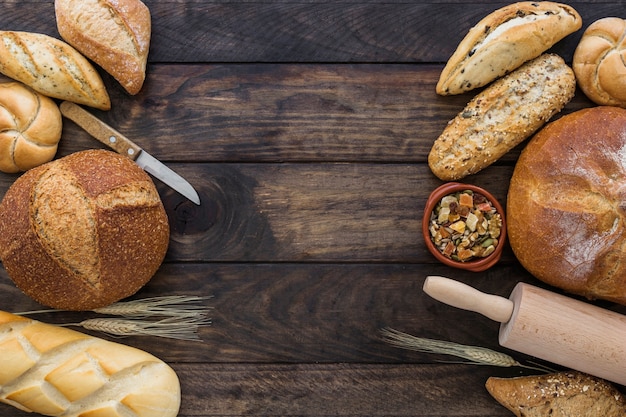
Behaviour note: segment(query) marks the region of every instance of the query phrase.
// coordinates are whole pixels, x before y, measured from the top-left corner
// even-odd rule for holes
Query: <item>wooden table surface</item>
[[[435,138],[474,95],[439,97],[434,91],[441,69],[468,29],[488,13],[508,3],[493,1],[341,1],[145,0],[152,13],[152,39],[146,83],[139,95],[129,96],[109,75],[102,73],[113,103],[110,112],[90,110],[187,178],[198,191],[203,203],[198,207],[156,180],[171,226],[171,242],[165,262],[149,284],[135,298],[177,294],[207,296],[213,324],[200,330],[201,342],[189,342],[143,337],[114,340],[149,351],[170,364],[178,373],[183,391],[180,417],[250,415],[329,416],[511,416],[483,389],[487,377],[524,375],[530,371],[451,363],[454,359],[398,349],[381,340],[380,328],[389,327],[419,336],[497,349],[522,360],[531,359],[497,346],[498,324],[478,315],[448,307],[429,298],[421,289],[426,276],[435,274],[456,278],[487,292],[507,296],[519,280],[542,286],[518,264],[508,246],[500,263],[485,273],[470,273],[442,266],[426,250],[420,232],[423,206],[430,191],[442,183],[430,171],[425,160]],[[39,32],[58,37],[52,0],[4,0],[0,2],[0,29]],[[505,204],[508,184],[521,145],[493,166],[463,181],[484,186]],[[41,308],[13,286],[4,269],[0,269],[0,308],[13,313]],[[626,15],[620,0],[570,3],[583,16],[583,29],[597,18]],[[70,121],[66,121],[58,157],[100,145]],[[570,63],[582,30],[552,48]],[[88,313],[51,313],[37,318],[52,323],[72,322]],[[561,115],[592,105],[579,91]],[[0,174],[0,197],[18,176]],[[30,415],[0,404],[0,414],[21,417]]]

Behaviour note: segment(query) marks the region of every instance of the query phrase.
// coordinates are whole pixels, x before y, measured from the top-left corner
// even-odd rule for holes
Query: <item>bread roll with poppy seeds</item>
[[[90,310],[108,305],[133,294],[151,279],[163,260],[169,243],[169,226],[167,216],[154,184],[149,176],[130,159],[106,150],[88,150],[75,153],[29,170],[16,180],[6,193],[0,205],[0,258],[9,276],[22,291],[40,303],[57,309],[74,310]]]

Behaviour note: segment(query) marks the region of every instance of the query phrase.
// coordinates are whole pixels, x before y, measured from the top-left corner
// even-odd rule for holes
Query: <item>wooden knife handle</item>
[[[479,313],[491,319],[501,323],[505,323],[509,321],[512,315],[514,308],[514,302],[504,297],[483,293],[470,286],[448,278],[437,276],[430,276],[426,278],[423,288],[428,295],[437,300],[455,307]]]
[[[141,151],[140,147],[108,125],[75,103],[65,101],[60,104],[60,110],[63,115],[74,122],[96,139],[108,146],[117,152],[134,160],[138,157]]]

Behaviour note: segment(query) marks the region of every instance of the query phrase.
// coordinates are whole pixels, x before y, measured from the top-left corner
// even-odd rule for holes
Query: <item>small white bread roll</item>
[[[513,3],[495,11],[485,17],[472,28],[458,46],[441,73],[435,92],[441,95],[460,94],[486,85],[520,66],[524,63],[540,55],[566,36],[580,29],[582,25],[581,16],[571,6],[547,1]]]
[[[111,105],[109,96],[100,76],[91,63],[70,45],[60,40],[44,34],[12,31],[0,31],[0,72],[13,79],[22,82],[36,91],[47,96],[86,105],[103,110],[109,110]]]
[[[18,82],[11,82],[7,83],[0,83],[0,171],[7,173],[15,173],[30,169],[52,160],[56,154],[62,131],[62,118],[58,107],[52,99],[40,94]]]
[[[594,22],[586,29],[575,51],[573,58],[573,69],[576,75],[579,86],[588,98],[599,105],[626,107],[626,67],[624,63],[626,56],[626,20],[615,17],[607,17]]]
[[[55,10],[58,30],[62,38],[109,73],[122,85],[129,94],[134,95],[140,91],[144,82],[151,35],[151,16],[148,7],[139,0],[55,0]]]
[[[174,370],[163,361],[148,353],[132,347],[108,341],[72,330],[40,322],[0,311],[0,401],[25,411],[51,416],[74,417],[176,417],[180,406],[180,383]]]

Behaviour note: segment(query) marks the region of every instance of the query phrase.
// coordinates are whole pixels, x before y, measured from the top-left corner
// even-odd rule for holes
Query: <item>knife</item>
[[[121,154],[126,156],[135,162],[143,169],[169,186],[194,203],[200,206],[200,200],[199,196],[191,184],[178,174],[149,154],[136,144],[78,105],[71,102],[65,101],[60,104],[60,110],[63,115],[74,122],[96,139]]]

